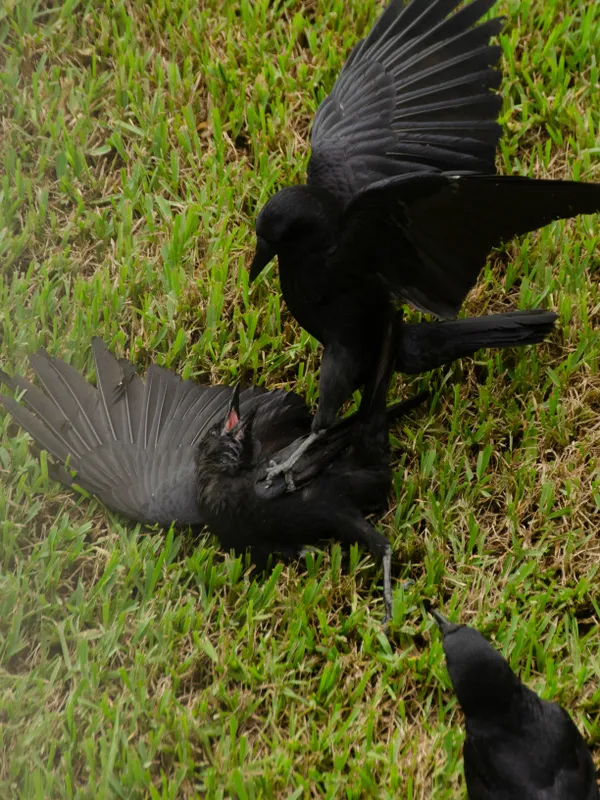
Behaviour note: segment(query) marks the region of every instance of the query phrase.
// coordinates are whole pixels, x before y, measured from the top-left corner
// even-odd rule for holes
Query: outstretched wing
[[[340,240],[336,254],[336,269],[345,277],[354,268],[363,271],[373,268],[392,293],[422,310],[444,317],[455,316],[468,292],[474,284],[492,249],[515,236],[535,230],[557,220],[600,211],[600,184],[567,181],[535,180],[520,176],[464,175],[441,173],[421,173],[381,181],[358,194],[348,207],[342,220]]]
[[[54,477],[68,485],[77,484],[95,495],[108,507],[137,521],[165,525],[202,525],[202,510],[197,505],[194,453],[209,429],[224,420],[232,391],[228,386],[203,386],[156,365],[151,365],[143,381],[130,361],[115,358],[100,339],[95,338],[92,343],[97,375],[97,386],[90,385],[73,367],[41,350],[30,357],[30,362],[45,391],[19,376],[11,377],[0,371],[0,381],[15,391],[23,391],[26,408],[11,397],[0,395],[0,401],[22,427],[55,458]],[[252,386],[240,394],[240,413],[244,414],[263,397],[268,400],[269,393]],[[63,467],[66,463],[76,474],[75,478]]]
[[[497,0],[476,0],[452,14],[462,0],[413,0],[405,8],[403,0],[392,0],[368,36],[354,48],[330,94],[319,107],[311,134],[312,153],[308,169],[308,182],[326,188],[346,204],[362,189],[382,179],[419,172],[460,171],[495,173],[495,152],[502,131],[496,121],[503,100],[495,91],[501,83],[501,74],[497,69],[502,49],[489,44],[490,38],[500,32],[503,20],[494,19],[473,27]]]

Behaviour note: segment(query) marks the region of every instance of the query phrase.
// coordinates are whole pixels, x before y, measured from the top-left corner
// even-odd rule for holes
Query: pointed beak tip
[[[240,391],[240,382],[238,381],[234,386],[229,400],[224,424],[223,428],[223,432],[229,432],[231,428],[238,424],[240,419],[240,405],[239,401]],[[234,419],[232,419],[232,414],[234,415]]]
[[[239,408],[240,402],[239,404],[240,390],[240,381],[238,380],[234,386],[230,403],[232,409],[234,409],[239,417]]]
[[[250,282],[253,282],[260,274],[275,256],[275,251],[271,244],[266,240],[259,236],[257,236],[257,242],[254,257],[249,268],[249,276]]]
[[[256,259],[254,259],[251,264],[249,270],[249,280],[251,283],[255,281],[259,274],[260,274],[261,270],[257,268],[256,263]]]
[[[430,612],[442,634],[446,633],[451,624],[441,613],[431,608]]]

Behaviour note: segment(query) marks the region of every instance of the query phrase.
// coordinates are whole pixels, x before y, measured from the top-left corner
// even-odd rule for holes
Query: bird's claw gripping
[[[289,492],[296,491],[296,486],[292,474],[292,470],[300,458],[306,451],[320,436],[322,432],[313,432],[302,441],[295,451],[285,460],[281,463],[271,460],[266,471],[266,487],[269,488],[275,478],[279,475],[283,474],[285,479],[286,485]]]
[[[267,488],[270,488],[275,477],[283,473],[288,492],[294,492],[296,488],[291,470],[295,464],[295,460],[289,459],[279,465],[275,460],[271,460],[266,471],[266,479],[265,484]]]

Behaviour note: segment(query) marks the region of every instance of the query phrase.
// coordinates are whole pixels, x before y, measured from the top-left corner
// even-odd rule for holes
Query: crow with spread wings
[[[298,556],[304,547],[328,539],[362,543],[383,564],[385,619],[391,616],[391,549],[387,539],[364,517],[385,510],[391,483],[388,435],[389,423],[423,400],[423,394],[386,409],[385,402],[392,352],[389,334],[363,409],[336,424],[298,460],[292,472],[297,491],[289,492],[283,477],[267,485],[264,476],[270,459],[284,459],[310,431],[311,417],[302,398],[291,392],[200,385],[158,365],[151,365],[143,381],[130,361],[115,358],[100,339],[93,339],[92,348],[96,369],[96,387],[89,383],[72,366],[40,349],[29,358],[43,389],[20,376],[0,372],[0,382],[21,395],[26,405],[9,396],[0,394],[0,401],[13,417],[54,460],[49,474],[66,485],[75,483],[96,496],[108,507],[140,523],[200,527],[207,525],[225,550],[248,551],[259,570],[265,567],[271,555],[288,559]]]
[[[329,96],[320,105],[313,126],[307,184],[282,189],[269,199],[256,220],[257,245],[249,276],[254,280],[276,254],[283,297],[298,322],[324,345],[318,408],[306,446],[334,421],[340,407],[353,391],[366,383],[378,357],[384,330],[390,321],[394,327],[396,370],[406,373],[424,372],[486,347],[503,347],[539,342],[552,329],[557,315],[538,310],[413,325],[403,324],[396,300],[441,318],[455,318],[492,249],[505,240],[545,226],[551,221],[600,210],[600,185],[496,175],[495,156],[502,129],[496,121],[501,108],[500,46],[488,43],[503,27],[500,18],[479,22],[496,0],[476,0],[456,11],[460,0],[392,0],[367,37],[354,47]],[[271,477],[288,470],[302,450],[270,471]]]

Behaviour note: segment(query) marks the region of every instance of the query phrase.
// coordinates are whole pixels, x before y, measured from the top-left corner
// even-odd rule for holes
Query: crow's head
[[[322,243],[324,237],[332,236],[336,216],[335,212],[321,190],[304,185],[284,188],[271,197],[259,213],[256,224],[257,243],[254,258],[250,267],[250,280],[253,281],[276,255],[291,253],[301,254],[316,244]]]
[[[224,422],[213,427],[206,437],[201,440],[196,457],[196,465],[198,475],[214,476],[216,473],[234,475],[241,470],[251,466],[252,460],[252,439],[251,430],[256,408],[250,409],[245,415],[243,420],[240,416],[239,391],[239,383],[234,389],[231,397]]]
[[[515,691],[521,686],[520,680],[515,676],[507,662],[478,631],[468,626],[451,623],[437,612],[431,611],[443,636],[443,645],[449,674],[458,700],[467,718],[472,717],[486,718],[507,711]]]

